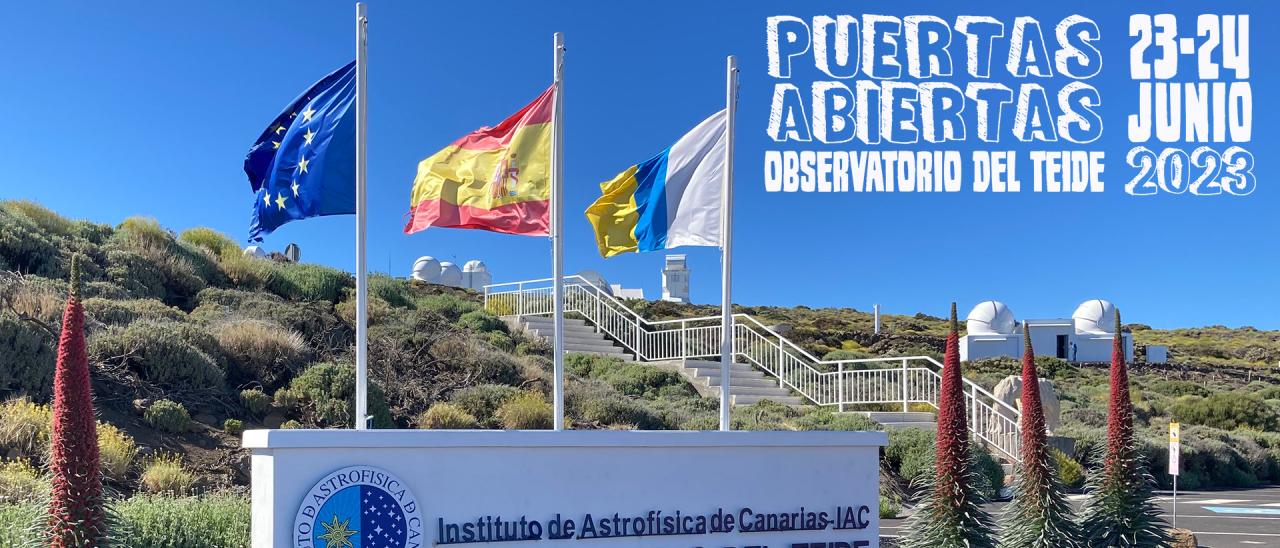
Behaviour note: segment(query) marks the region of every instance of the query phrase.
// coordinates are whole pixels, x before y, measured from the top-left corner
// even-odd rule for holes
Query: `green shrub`
[[[197,306],[189,315],[192,319],[213,324],[229,320],[248,318],[270,321],[302,334],[308,341],[313,351],[321,353],[334,348],[345,351],[353,341],[353,333],[337,316],[332,305],[326,302],[291,302],[269,293],[213,288],[208,288],[196,296]]]
[[[458,321],[458,326],[477,332],[487,333],[490,332],[506,332],[506,325],[500,318],[485,310],[481,309],[477,309],[461,315]]]
[[[303,429],[304,425],[296,420],[288,420],[281,424],[281,429]]]
[[[305,364],[309,358],[309,350],[302,336],[296,332],[269,321],[246,319],[239,319],[221,322],[213,326],[210,330],[228,359],[228,377],[233,383],[242,385],[249,382],[259,382],[268,387],[275,387]]]
[[[236,289],[258,291],[269,287],[279,275],[280,266],[271,260],[237,254],[223,256],[220,262],[221,269],[231,285]]]
[[[1248,428],[1263,431],[1273,431],[1280,427],[1280,419],[1275,411],[1256,395],[1230,392],[1217,392],[1206,398],[1195,396],[1184,396],[1178,399],[1169,410],[1174,419],[1182,423],[1206,426],[1229,430],[1240,428]]]
[[[51,412],[49,406],[36,404],[25,398],[12,398],[0,404],[0,454],[11,455],[34,460],[44,460],[50,440],[51,420]]]
[[[41,539],[37,532],[43,529],[47,515],[45,505],[33,502],[15,504],[0,504],[0,546],[8,547],[41,546]]]
[[[183,433],[189,431],[192,426],[191,419],[187,410],[182,404],[168,400],[160,400],[153,403],[144,413],[144,419],[152,426],[165,432],[174,433]]]
[[[223,422],[223,428],[226,433],[233,436],[239,436],[244,432],[243,422],[237,419],[229,418]]]
[[[553,410],[540,393],[524,392],[513,397],[505,403],[497,410],[496,415],[504,428],[517,430],[550,429],[553,425]]]
[[[293,300],[338,302],[346,289],[353,287],[354,281],[351,275],[343,271],[315,264],[283,264],[278,271],[278,276],[273,277],[268,284],[268,289],[285,298]]]
[[[240,399],[241,405],[255,417],[260,417],[266,414],[270,407],[272,400],[263,390],[255,388],[242,390],[240,393]]]
[[[195,481],[194,474],[183,465],[181,457],[175,454],[161,453],[150,459],[145,463],[139,481],[141,490],[147,493],[180,496],[188,494]]]
[[[173,322],[138,320],[123,327],[115,326],[95,334],[90,338],[89,351],[91,359],[131,369],[147,380],[166,387],[221,390],[225,380],[220,347],[212,336],[195,326]]]
[[[200,497],[180,497],[138,495],[116,503],[113,509],[125,526],[131,548],[236,548],[250,545],[250,504],[247,498],[227,495]]]
[[[293,404],[285,406],[300,412],[306,423],[321,427],[352,427],[355,410],[355,372],[352,364],[320,363],[311,366],[303,371],[291,381],[287,389],[283,388],[275,394],[277,403]],[[370,382],[368,388],[368,413],[373,416],[373,428],[395,428],[382,391],[375,383]]]
[[[104,324],[113,325],[125,325],[139,319],[178,321],[185,319],[186,315],[183,311],[175,307],[171,307],[156,299],[125,299],[121,300],[104,298],[89,298],[84,300],[83,304],[86,316]]]
[[[41,229],[38,224],[21,214],[11,211],[8,201],[0,209],[0,265],[3,269],[53,278],[62,278],[66,276],[68,263],[55,236]]]
[[[109,423],[99,422],[97,428],[98,441],[100,458],[100,467],[105,478],[118,483],[124,482],[139,451],[137,444],[128,434]]]
[[[391,306],[402,308],[410,308],[414,306],[412,291],[408,280],[401,280],[382,274],[373,274],[368,279],[368,293],[370,297],[376,297],[381,299]]]
[[[897,502],[883,495],[879,497],[879,517],[882,519],[896,519],[901,511],[901,505]]]
[[[510,335],[501,331],[493,331],[488,333],[486,339],[491,346],[505,353],[514,353],[516,345]]]
[[[669,429],[676,427],[647,407],[644,402],[627,396],[599,381],[584,381],[571,384],[566,392],[566,409],[568,414],[587,422],[609,427],[646,430]]]
[[[520,390],[513,386],[496,384],[483,384],[466,388],[453,392],[447,399],[465,412],[474,417],[485,427],[495,428],[502,425],[496,416],[497,410],[510,399],[519,394]]]
[[[217,257],[225,257],[240,254],[241,250],[239,245],[229,237],[213,229],[205,227],[195,227],[182,232],[179,236],[179,240],[208,250]]]
[[[762,400],[751,405],[735,407],[732,411],[732,425],[735,430],[779,430],[788,429],[785,423],[801,415],[798,411],[786,405],[769,400]]]
[[[1211,391],[1200,383],[1181,380],[1163,380],[1152,384],[1148,388],[1150,391],[1173,397],[1188,396],[1194,396],[1205,397],[1210,395]]]
[[[984,445],[974,442],[971,446],[973,458],[972,465],[976,468],[977,476],[981,479],[978,487],[984,494],[987,500],[994,500],[998,498],[1000,491],[1004,485],[1005,473],[1000,463]]]
[[[135,242],[159,247],[167,245],[173,241],[173,234],[162,226],[156,219],[142,216],[135,216],[125,219],[116,229],[117,235],[121,237]]]
[[[40,204],[26,200],[14,200],[0,203],[7,210],[15,214],[21,215],[30,221],[45,233],[61,238],[73,237],[79,235],[79,229],[76,223],[61,216]]]
[[[868,431],[875,431],[884,429],[880,424],[861,414],[843,413],[834,413],[828,408],[821,408],[809,412],[791,421],[790,425],[797,430]]]
[[[48,480],[33,466],[25,460],[5,461],[0,459],[0,505],[14,504],[38,500],[38,498],[48,494],[50,487]]]
[[[1085,474],[1084,467],[1078,462],[1057,448],[1050,447],[1049,451],[1060,479],[1065,487],[1069,489],[1078,489],[1084,486]]]
[[[645,364],[625,362],[617,358],[586,354],[568,354],[566,358],[565,366],[568,373],[582,378],[602,380],[624,394],[651,399],[662,397],[687,397],[696,396],[696,389],[677,372]]]
[[[934,472],[935,448],[935,432],[918,428],[903,428],[888,430],[889,443],[884,452],[885,465],[899,477],[909,484],[916,485],[923,476]]]
[[[0,357],[0,393],[29,394],[40,398],[50,393],[53,373],[56,358],[55,343],[50,335],[29,322],[21,320],[7,313],[0,313]]]
[[[417,309],[433,312],[441,315],[451,322],[456,322],[465,314],[479,309],[480,305],[473,301],[461,299],[453,295],[443,294],[424,297],[417,301]]]
[[[415,420],[419,428],[428,429],[473,429],[478,427],[477,419],[457,405],[446,402],[440,402],[433,405]]]

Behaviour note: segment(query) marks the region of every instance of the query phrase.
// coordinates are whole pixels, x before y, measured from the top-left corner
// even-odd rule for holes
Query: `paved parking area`
[[[1250,548],[1264,546],[1280,546],[1280,486],[1256,489],[1228,491],[1180,492],[1177,501],[1177,526],[1194,531],[1201,546],[1215,548]],[[1173,522],[1173,500],[1170,492],[1160,491],[1157,500],[1166,521]],[[892,536],[901,535],[904,519],[882,520],[881,535]],[[988,507],[997,516],[1004,503],[995,503]],[[1078,507],[1084,496],[1072,495],[1073,503]]]

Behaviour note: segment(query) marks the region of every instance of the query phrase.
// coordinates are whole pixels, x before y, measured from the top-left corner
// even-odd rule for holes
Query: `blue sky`
[[[548,240],[448,229],[407,236],[400,233],[417,161],[482,125],[494,124],[536,96],[551,80],[552,32],[566,33],[566,270],[597,269],[611,281],[659,295],[662,253],[599,259],[583,210],[598,194],[598,183],[659,151],[723,104],[724,57],[739,54],[743,77],[737,139],[735,301],[744,304],[869,307],[879,301],[886,312],[944,314],[952,299],[963,309],[995,297],[1026,318],[1068,316],[1080,300],[1101,297],[1117,302],[1129,321],[1167,327],[1219,324],[1280,328],[1277,193],[1271,188],[1276,148],[1276,64],[1275,10],[1266,3],[1151,3],[1151,11],[1172,10],[1188,27],[1199,10],[1251,12],[1254,132],[1249,148],[1257,157],[1258,190],[1250,197],[1127,196],[1125,118],[1136,107],[1136,84],[1128,80],[1128,14],[1143,7],[1120,2],[1054,3],[1052,8],[989,2],[965,8],[965,15],[1037,16],[1048,30],[1067,14],[1082,13],[1101,24],[1104,73],[1089,81],[1103,96],[1104,137],[1089,148],[1108,152],[1105,194],[767,194],[762,183],[762,151],[775,146],[765,132],[774,80],[766,76],[765,17],[782,14],[933,14],[949,20],[961,14],[944,2],[855,3],[711,2],[374,2],[370,4],[369,161],[371,268],[405,276],[415,256],[486,261],[498,282],[549,276]],[[247,233],[252,193],[241,169],[244,153],[280,108],[312,82],[353,58],[353,4],[346,2],[127,2],[70,4],[51,0],[9,6],[10,26],[0,38],[7,84],[0,89],[5,131],[0,132],[0,199],[31,198],[67,215],[113,224],[133,214],[151,215],[175,230],[207,225],[240,239]],[[292,222],[267,238],[268,249],[299,243],[304,259],[349,269],[353,266],[353,216]],[[715,249],[689,248],[695,302],[716,302],[719,296],[718,253]],[[1026,149],[1005,139],[997,148]]]

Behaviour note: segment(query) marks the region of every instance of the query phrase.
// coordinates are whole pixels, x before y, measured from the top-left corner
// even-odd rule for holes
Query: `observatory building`
[[[665,257],[665,267],[663,272],[662,300],[679,303],[690,303],[690,272],[686,265],[686,254],[670,254]]]
[[[1110,362],[1114,333],[1114,306],[1106,300],[1093,299],[1081,303],[1069,319],[1036,319],[1024,321],[1030,327],[1033,346],[1037,356],[1051,356],[1072,362]],[[1022,324],[1016,320],[1012,311],[1004,303],[997,301],[984,301],[973,308],[967,318],[967,333],[960,341],[960,358],[965,361],[999,357],[1020,357],[1023,352]],[[1122,337],[1126,361],[1132,361],[1133,353],[1132,334],[1124,333]]]
[[[465,288],[483,292],[484,286],[492,283],[492,277],[484,263],[478,260],[467,261],[461,269],[455,264],[451,262],[441,262],[430,256],[423,256],[414,261],[411,277],[416,280],[453,287]]]

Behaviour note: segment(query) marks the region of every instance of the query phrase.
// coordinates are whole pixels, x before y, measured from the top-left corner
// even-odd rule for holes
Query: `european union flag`
[[[317,216],[355,213],[355,65],[354,61],[322,79],[293,101],[265,130],[246,156],[244,167],[256,196],[248,240],[256,242],[283,224],[293,220]]]

